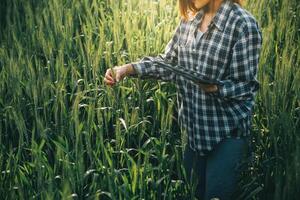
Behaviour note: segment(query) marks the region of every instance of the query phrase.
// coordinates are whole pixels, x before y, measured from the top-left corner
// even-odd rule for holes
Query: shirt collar
[[[215,24],[216,27],[221,31],[223,31],[224,27],[226,24],[227,19],[232,7],[232,2],[229,0],[224,0],[221,5],[219,9],[217,11],[211,23]],[[199,24],[204,13],[204,8],[200,9],[192,20],[192,23],[195,25],[199,25]]]

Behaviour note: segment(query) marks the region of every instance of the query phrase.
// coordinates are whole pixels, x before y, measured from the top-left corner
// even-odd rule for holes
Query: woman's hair
[[[196,9],[198,8],[193,7],[195,6],[194,5],[191,0],[179,0],[179,12],[182,18],[186,21],[188,21],[190,17],[189,14],[190,11],[193,16],[197,11],[200,11]],[[242,6],[242,1],[244,0],[229,0]],[[226,1],[228,0],[223,0]]]

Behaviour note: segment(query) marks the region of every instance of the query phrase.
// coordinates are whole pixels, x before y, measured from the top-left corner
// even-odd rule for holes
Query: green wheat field
[[[155,56],[162,52],[170,39],[179,20],[178,5],[176,0],[1,0],[0,7],[0,199],[104,199],[121,200],[194,199],[195,186],[186,182],[182,164],[183,149],[188,137],[181,132],[177,121],[176,88],[173,83],[154,80],[143,80],[127,77],[113,87],[106,86],[103,80],[106,69],[138,60],[147,55]],[[244,7],[255,16],[263,31],[263,43],[258,75],[261,87],[257,95],[252,130],[253,155],[244,165],[245,172],[239,182],[239,200],[297,200],[300,194],[300,7],[298,0],[247,0]]]

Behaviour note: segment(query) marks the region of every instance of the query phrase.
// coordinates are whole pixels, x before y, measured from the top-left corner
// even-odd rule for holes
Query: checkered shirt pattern
[[[213,149],[223,138],[240,138],[250,135],[252,113],[255,100],[255,96],[260,84],[257,79],[257,71],[262,43],[262,33],[253,15],[246,10],[242,8],[237,4],[230,1],[223,1],[207,30],[197,42],[193,45],[196,33],[204,13],[203,9],[199,10],[193,18],[187,21],[182,18],[174,31],[173,36],[165,48],[165,52],[156,56],[146,56],[136,62],[131,63],[137,73],[132,77],[138,77],[141,79],[147,79],[151,78],[166,81],[170,81],[176,84],[177,92],[178,120],[182,131],[186,131],[188,138],[188,143],[191,148],[198,151],[200,155],[205,155]],[[176,66],[178,65],[185,68],[194,70],[220,82],[217,92],[206,92],[197,84],[173,72],[153,63],[154,61],[165,62]]]

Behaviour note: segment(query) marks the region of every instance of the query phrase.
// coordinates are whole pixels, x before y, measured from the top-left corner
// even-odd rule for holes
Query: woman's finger
[[[114,84],[115,82],[116,81],[111,81],[105,78],[104,81],[108,84]]]
[[[106,74],[105,78],[110,81],[114,82],[114,80],[111,76],[107,75]]]
[[[114,81],[113,77],[112,76],[111,71],[109,68],[106,72],[105,76],[108,80],[113,81]]]
[[[108,80],[109,79],[104,78],[104,82],[109,85],[112,85],[116,82],[112,81]]]

